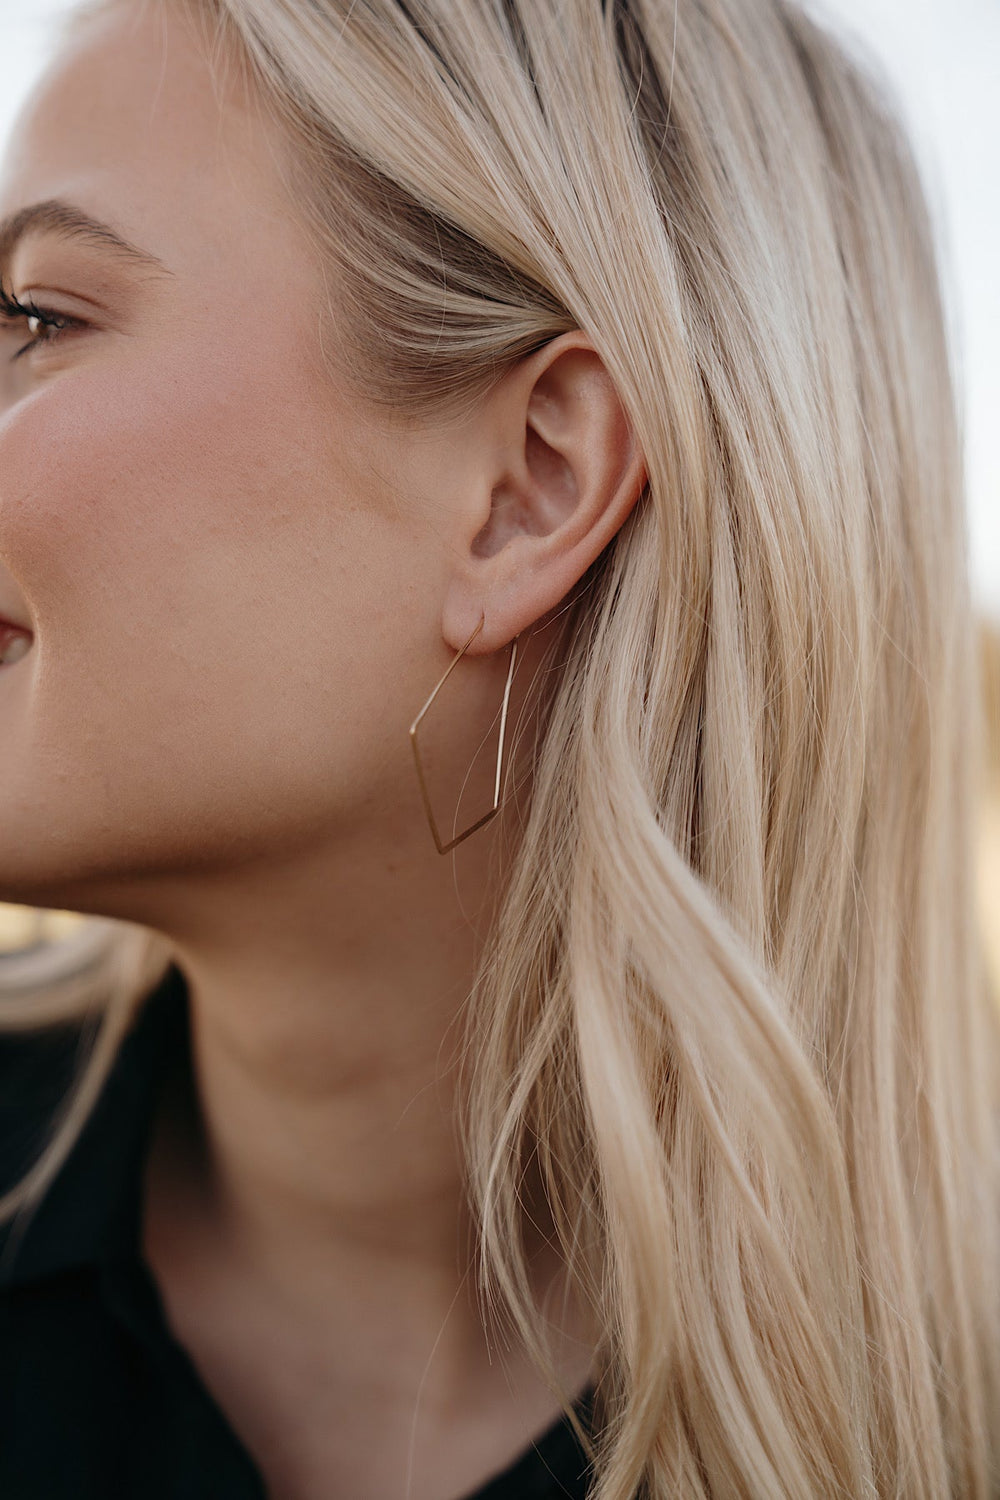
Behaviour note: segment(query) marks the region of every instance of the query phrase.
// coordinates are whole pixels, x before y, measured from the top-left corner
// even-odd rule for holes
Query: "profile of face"
[[[500,494],[520,400],[572,435],[562,396],[594,388],[600,374],[584,347],[528,370],[488,421],[419,426],[377,415],[329,375],[319,314],[330,274],[293,211],[284,137],[232,69],[213,64],[193,23],[167,6],[118,6],[84,26],[60,52],[24,109],[8,146],[0,187],[0,219],[21,221],[3,265],[3,288],[47,317],[10,322],[0,336],[0,613],[30,626],[34,643],[24,659],[0,670],[4,795],[0,802],[0,898],[155,922],[158,877],[294,858],[299,851],[381,837],[381,857],[437,858],[423,814],[406,731],[427,695],[495,597],[489,626],[468,656],[465,688],[438,712],[442,786],[456,791],[496,718],[507,669],[506,642],[555,605],[616,530],[639,488],[635,461],[621,486],[603,465],[628,460],[618,415],[606,408],[619,442],[599,449],[600,421],[570,463],[536,434],[513,455],[513,473],[539,480],[555,526],[592,495],[576,533],[533,570],[504,539]],[[459,826],[490,806],[490,755]],[[128,246],[72,222],[79,212],[112,228]],[[438,818],[446,837],[453,803]]]

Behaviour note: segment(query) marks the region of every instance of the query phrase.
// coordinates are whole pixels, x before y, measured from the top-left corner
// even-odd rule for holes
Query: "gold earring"
[[[428,821],[439,855],[447,852],[485,824],[500,810],[501,769],[508,704],[519,636],[512,641],[510,658],[502,705],[493,807],[473,824],[446,844],[442,844],[435,822],[417,743],[417,729],[448,676],[485,623],[485,612],[479,623],[446,670],[411,725],[409,730],[421,792]]]

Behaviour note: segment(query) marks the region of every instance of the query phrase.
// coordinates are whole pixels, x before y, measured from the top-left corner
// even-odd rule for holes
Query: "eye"
[[[32,337],[10,357],[14,360],[36,348],[54,343],[68,330],[85,326],[83,321],[57,312],[49,308],[37,304],[31,299],[20,300],[12,294],[8,294],[0,283],[0,333],[23,323]]]

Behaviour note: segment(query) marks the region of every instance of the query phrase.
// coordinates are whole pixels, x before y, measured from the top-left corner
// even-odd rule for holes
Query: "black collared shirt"
[[[171,1069],[190,1066],[188,996],[183,973],[174,965],[143,1005],[83,1132],[22,1234],[9,1222],[0,1228],[0,1497],[4,1500],[266,1500],[262,1475],[166,1322],[158,1285],[140,1250],[142,1170],[151,1134],[155,1093]],[[28,1036],[0,1036],[0,1194],[10,1189],[37,1155],[87,1042],[81,1026],[64,1026]],[[585,1500],[587,1462],[567,1421],[560,1420],[470,1500]],[[585,1428],[591,1412],[589,1392],[576,1406]],[[387,1496],[338,1497],[334,1500],[396,1500]]]

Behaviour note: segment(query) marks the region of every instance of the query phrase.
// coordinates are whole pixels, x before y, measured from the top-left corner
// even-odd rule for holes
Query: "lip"
[[[24,652],[24,656],[28,655],[34,643],[34,637],[31,631],[6,621],[0,620],[0,673],[16,665],[16,662],[10,663],[3,660],[3,656],[13,640],[26,638],[29,644],[28,651]]]
[[[25,634],[32,635],[33,633],[27,625],[22,624],[7,617],[0,616],[0,633],[7,631],[16,631]]]

